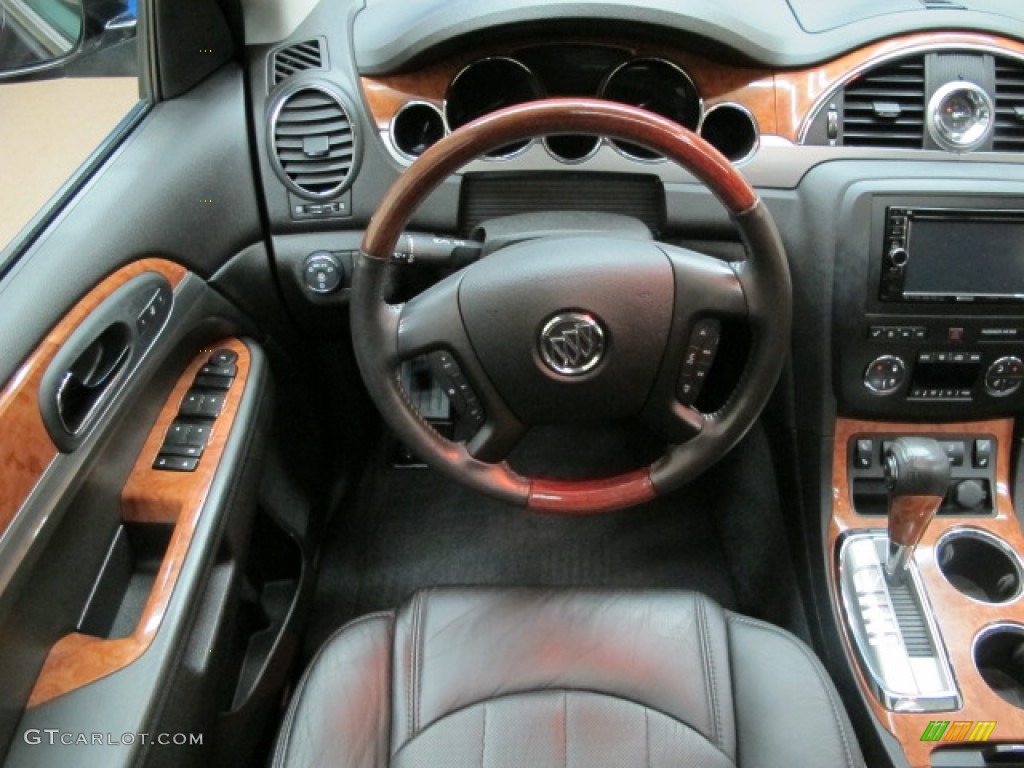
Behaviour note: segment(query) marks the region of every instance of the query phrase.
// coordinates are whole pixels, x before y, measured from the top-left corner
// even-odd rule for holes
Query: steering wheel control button
[[[1007,356],[999,359],[992,363],[985,374],[985,389],[991,395],[997,397],[1004,397],[1016,393],[1024,381],[1024,364],[1017,356]]]
[[[431,353],[430,358],[431,369],[458,415],[468,420],[474,427],[478,428],[484,424],[485,416],[483,408],[454,358],[450,353],[442,351]]]
[[[685,405],[693,405],[699,396],[715,358],[721,335],[721,323],[716,319],[705,318],[697,322],[692,330],[684,357],[677,386],[677,399]]]
[[[906,380],[906,365],[900,357],[886,355],[875,359],[866,369],[863,381],[865,387],[873,394],[881,396],[892,394],[899,390]]]
[[[594,369],[602,360],[605,350],[605,334],[601,325],[595,317],[587,313],[575,312],[563,312],[552,317],[542,328],[539,338],[539,347],[541,358],[549,369],[564,376],[580,376]]]
[[[306,258],[303,268],[303,279],[305,287],[311,292],[324,295],[332,293],[340,287],[345,277],[344,267],[339,257],[329,251],[316,251]]]

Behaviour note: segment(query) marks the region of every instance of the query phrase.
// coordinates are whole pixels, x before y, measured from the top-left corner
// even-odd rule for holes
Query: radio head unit
[[[975,303],[1024,303],[1024,210],[972,210],[964,209],[887,207],[886,211],[885,236],[879,293],[879,298],[884,302]]]

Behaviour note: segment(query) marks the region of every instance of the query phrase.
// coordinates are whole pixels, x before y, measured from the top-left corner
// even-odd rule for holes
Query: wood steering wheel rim
[[[400,175],[381,200],[363,238],[353,280],[351,300],[352,331],[357,361],[369,391],[389,425],[431,466],[476,489],[535,511],[574,514],[610,511],[644,503],[695,477],[735,445],[757,418],[777,380],[788,343],[791,314],[791,287],[785,254],[770,214],[747,181],[726,158],[693,132],[669,120],[637,108],[595,99],[549,99],[513,106],[481,117],[438,141]],[[688,170],[718,198],[736,224],[749,256],[736,270],[751,310],[753,349],[735,395],[719,413],[705,416],[703,441],[672,446],[663,458],[643,469],[601,479],[569,481],[522,477],[503,462],[491,464],[472,457],[464,445],[444,439],[420,417],[397,380],[399,313],[384,300],[387,267],[402,233],[421,203],[450,175],[491,149],[542,135],[583,133],[605,136],[645,146]]]

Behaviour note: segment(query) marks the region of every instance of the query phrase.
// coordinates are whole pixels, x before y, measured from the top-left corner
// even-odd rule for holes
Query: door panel
[[[45,470],[57,456],[58,450],[44,425],[39,403],[42,380],[55,356],[71,335],[110,294],[136,276],[149,272],[161,273],[174,287],[180,283],[185,274],[184,268],[170,262],[152,259],[136,262],[116,272],[91,291],[67,313],[17,371],[0,395],[0,485],[4,490],[0,500],[0,538]]]
[[[0,752],[6,765],[201,765],[220,749],[245,765],[279,696],[309,582],[312,546],[303,532],[311,528],[294,495],[276,499],[270,491],[291,486],[276,440],[272,378],[260,327],[225,296],[237,293],[228,264],[244,253],[246,284],[274,285],[257,203],[241,72],[230,64],[187,93],[154,107],[0,280],[0,523]],[[168,316],[150,343],[130,328],[145,318],[104,301],[145,274],[160,275],[174,288]],[[194,471],[176,472],[157,466],[169,433],[182,424],[206,430],[206,442]],[[173,730],[199,734],[203,743],[167,747],[142,739],[65,746],[46,734],[156,734]],[[77,388],[76,413],[90,423],[72,440],[51,411],[65,381]],[[230,386],[199,376],[215,347],[238,354]],[[221,395],[217,416],[189,412],[194,387]],[[220,728],[243,736],[229,750],[214,743]],[[274,544],[250,557],[256,537]],[[277,302],[272,287],[256,303]],[[121,344],[130,349],[123,363],[118,356]],[[207,281],[220,274],[217,290]],[[281,314],[267,305],[266,316]]]

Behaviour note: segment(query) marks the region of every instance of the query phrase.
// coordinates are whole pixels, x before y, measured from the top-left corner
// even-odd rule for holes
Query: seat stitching
[[[722,755],[731,764],[736,765],[736,760],[721,747],[706,736],[700,728],[666,711],[650,706],[632,698],[606,692],[584,688],[550,688],[541,690],[532,689],[514,693],[506,693],[486,699],[482,699],[467,703],[449,711],[425,727],[424,732],[449,718],[474,707],[478,707],[487,703],[525,696],[531,696],[536,694],[562,692],[564,696],[570,693],[584,694],[607,698],[637,706],[661,716],[692,731],[713,749]],[[397,754],[404,750],[408,743],[396,752]]]
[[[568,700],[568,695],[566,691],[562,691],[563,705],[563,768],[568,768],[568,732],[569,728],[568,713],[568,708],[567,704]]]
[[[295,718],[301,698],[304,694],[313,670],[327,649],[337,637],[346,631],[360,624],[373,620],[393,616],[393,611],[380,611],[359,617],[345,624],[333,632],[320,647],[306,669],[292,697],[289,708],[282,726],[284,737],[278,743],[274,753],[273,765],[278,766],[282,765],[291,742],[291,737]]]
[[[488,706],[488,702],[484,702],[483,713],[482,744],[481,763],[481,768],[486,768],[487,724]]]
[[[645,764],[646,768],[650,768],[650,738],[649,715],[649,709],[645,706],[644,709],[645,737]]]
[[[702,626],[707,642],[708,667],[710,678],[710,694],[713,714],[715,742],[724,747],[721,731],[721,715],[717,692],[717,682],[714,663],[713,646],[708,630],[707,609],[707,602],[701,597],[700,602],[700,610],[702,618]]]
[[[718,731],[718,725],[713,684],[709,676],[708,645],[705,622],[704,605],[703,600],[698,598],[696,602],[696,613],[703,675],[705,688],[710,705],[712,738],[716,745],[721,746]]]
[[[770,624],[739,616],[731,613],[727,619],[732,623],[744,624],[765,630],[784,639],[799,650],[809,661],[824,690],[829,701],[833,719],[837,727],[845,756],[847,766],[853,767],[857,765],[854,759],[847,737],[846,729],[839,713],[839,709],[830,679],[825,674],[820,660],[807,648],[787,633]]]
[[[417,731],[419,718],[419,644],[421,615],[423,603],[422,593],[417,593],[414,597],[412,611],[413,611],[409,657],[409,666],[410,672],[408,714],[409,722],[407,738],[411,739]]]

